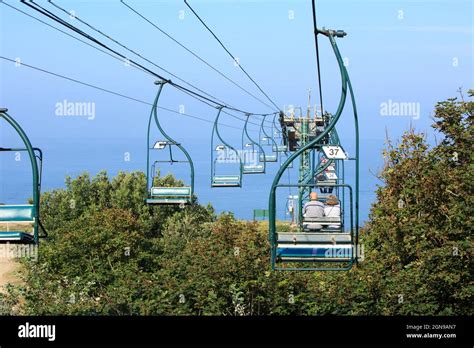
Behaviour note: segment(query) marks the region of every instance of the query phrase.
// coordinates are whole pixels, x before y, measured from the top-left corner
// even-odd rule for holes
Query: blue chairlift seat
[[[150,191],[150,197],[146,200],[147,204],[188,204],[192,201],[191,191],[191,187],[187,186],[181,187],[152,187]]]
[[[211,187],[239,187],[241,186],[240,177],[241,176],[235,175],[215,175],[212,179]]]
[[[343,229],[341,223],[341,217],[321,217],[319,218],[305,218],[303,221],[303,230],[308,231],[314,231],[318,230],[325,231],[342,232]]]
[[[243,174],[261,174],[265,172],[264,165],[244,165],[243,168]]]
[[[273,151],[276,152],[276,151],[280,152],[284,152],[288,151],[288,147],[284,145],[278,145],[277,147],[273,146]]]
[[[265,162],[277,162],[277,155],[271,154],[272,155],[268,155],[260,154],[260,161]]]
[[[351,239],[351,236],[349,232],[339,233],[312,232],[311,232],[278,232],[278,242],[282,244],[308,244],[329,243],[333,244],[342,243],[350,243]]]
[[[9,226],[10,224],[30,226],[30,230],[34,229],[31,225],[35,223],[34,212],[34,205],[0,205],[0,243],[14,242],[27,243],[34,243],[34,238],[33,234],[27,231],[27,228],[13,231],[9,230]],[[6,225],[6,231],[2,230],[4,225]]]
[[[303,232],[282,232],[278,233],[277,242],[277,257],[278,261],[289,262],[313,262],[317,261],[340,262],[350,261],[353,256],[353,246],[350,232],[343,232],[340,217],[322,217],[318,218],[306,218],[303,222]],[[339,228],[328,228],[329,225],[339,225]]]
[[[350,261],[353,257],[353,244],[335,244],[337,245],[327,244],[278,244],[277,249],[277,260],[285,262],[309,262],[322,261],[343,262]]]

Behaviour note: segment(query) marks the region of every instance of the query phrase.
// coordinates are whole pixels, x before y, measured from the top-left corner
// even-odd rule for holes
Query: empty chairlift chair
[[[40,203],[41,181],[42,159],[42,151],[37,148],[33,148],[26,134],[17,122],[7,113],[7,109],[2,108],[0,111],[0,118],[6,121],[16,132],[22,140],[24,147],[16,148],[8,148],[0,147],[0,153],[5,152],[26,152],[30,160],[32,171],[32,188],[33,192],[32,199],[32,204],[22,204],[16,205],[4,204],[0,205],[0,243],[39,244],[39,238],[46,237],[47,234],[42,225],[40,219]],[[40,228],[44,234],[39,234]]]
[[[261,156],[264,152],[260,144],[253,140],[250,136],[248,132],[248,122],[251,114],[247,114],[247,116],[242,135],[242,147],[244,151],[243,156],[244,156],[243,167],[243,174],[265,174],[266,168],[265,161],[261,161]]]
[[[190,203],[192,199],[192,190],[190,186],[166,187],[162,187],[156,186],[152,184],[152,186],[149,191],[149,196],[147,200],[147,204],[179,204],[181,205]],[[152,167],[151,173],[156,173],[156,166],[160,163],[167,163],[188,162],[186,161],[179,161],[173,160],[171,161],[155,161]],[[152,182],[155,182],[154,177],[152,177]]]
[[[276,152],[280,154],[289,152],[288,151],[288,146],[284,144],[285,141],[282,135],[282,130],[280,130],[276,123],[276,117],[280,114],[275,114],[273,120],[272,124],[272,128],[273,140],[274,140],[276,144],[272,149],[273,152]]]
[[[276,162],[278,161],[278,157],[276,153],[267,153],[263,152],[265,153],[260,154],[260,158],[259,158],[261,162]],[[266,137],[262,138],[262,141],[268,141],[268,139],[269,138]]]
[[[219,129],[219,118],[223,107],[218,107],[218,113],[215,120],[211,137],[211,187],[215,188],[222,187],[220,188],[242,187],[242,181],[243,167],[242,160],[237,150],[227,143],[221,136]],[[227,167],[228,172],[224,172],[218,171],[218,167],[222,169],[222,167]],[[215,136],[222,144],[215,145]]]
[[[265,123],[267,115],[263,115],[259,135],[260,145],[264,151],[260,155],[260,162],[278,162],[278,146],[276,142],[273,137],[268,134],[265,128]]]
[[[194,166],[190,156],[183,146],[171,138],[163,129],[159,121],[157,110],[158,106],[158,101],[165,82],[163,81],[157,81],[156,83],[159,87],[150,115],[148,126],[147,141],[147,184],[148,196],[145,202],[150,205],[178,205],[183,206],[192,202],[194,190]],[[156,166],[162,163],[174,164],[177,163],[183,163],[189,165],[190,177],[190,185],[170,187],[158,185],[157,170]],[[162,140],[156,141],[154,145],[150,148],[151,127],[153,119],[160,133],[166,140]],[[169,149],[169,158],[165,160],[156,160],[150,167],[150,162],[151,152],[156,151],[163,151]],[[185,156],[186,160],[176,160],[173,155],[173,148],[177,149]]]

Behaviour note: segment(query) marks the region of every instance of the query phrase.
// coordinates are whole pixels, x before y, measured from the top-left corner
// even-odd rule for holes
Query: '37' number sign
[[[329,145],[327,146],[323,146],[323,150],[326,157],[326,158],[331,159],[340,159],[344,160],[347,159],[346,153],[344,151],[341,146],[333,146]]]

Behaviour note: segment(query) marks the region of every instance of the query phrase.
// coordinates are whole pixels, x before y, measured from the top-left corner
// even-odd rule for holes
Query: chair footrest
[[[0,243],[14,242],[29,243],[34,243],[34,236],[31,234],[25,232],[19,231],[0,231]]]
[[[241,187],[240,176],[230,175],[223,175],[221,176],[214,176],[212,180],[211,186],[214,187]]]
[[[240,183],[230,183],[232,182],[226,183],[219,182],[215,182],[211,184],[211,187],[239,187],[241,186]]]
[[[326,260],[350,260],[353,256],[353,247],[351,244],[343,245],[307,244],[299,245],[278,244],[277,249],[277,258],[281,258],[283,261],[286,258],[316,258]]]
[[[185,187],[152,187],[150,191],[150,195],[146,202],[146,203],[151,205],[155,204],[159,205],[162,204],[186,204],[190,203],[192,199],[191,194],[191,187],[183,186]]]
[[[300,233],[282,232],[278,234],[278,243],[341,243],[351,243],[351,234],[346,232],[339,232],[333,233],[329,232],[325,233],[314,233],[306,232]]]

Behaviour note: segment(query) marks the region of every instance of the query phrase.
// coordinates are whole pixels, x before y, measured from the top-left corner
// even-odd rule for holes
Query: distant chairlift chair
[[[263,149],[260,144],[253,140],[250,136],[248,132],[248,122],[251,114],[247,114],[247,116],[242,135],[242,148],[244,149],[243,174],[265,174],[266,168],[265,161],[261,161],[261,154],[264,153]],[[249,163],[249,157],[253,163]],[[250,140],[246,143],[245,139]],[[247,156],[251,154],[252,156]]]
[[[192,202],[194,190],[194,166],[190,156],[183,146],[171,138],[163,129],[160,124],[157,112],[159,98],[164,85],[166,81],[157,81],[156,83],[159,87],[150,115],[148,126],[147,141],[147,180],[148,196],[145,202],[150,205],[178,205],[183,206]],[[173,187],[155,186],[156,165],[160,163],[170,163],[171,165],[175,163],[187,163],[190,168],[190,186]],[[169,148],[169,160],[156,160],[150,168],[150,157],[151,151],[158,150],[163,150]],[[150,147],[150,137],[152,120],[154,120],[159,131],[166,140],[161,141],[156,141],[153,147]],[[174,160],[172,147],[176,147],[185,156],[186,160]]]
[[[211,188],[221,188],[242,187],[242,181],[243,167],[242,160],[237,150],[227,143],[221,136],[219,129],[219,119],[223,107],[219,107],[217,116],[215,120],[211,137]],[[235,171],[235,174],[218,174],[217,171],[218,163],[221,168],[224,164],[238,164],[238,170]],[[214,146],[215,135],[222,144]]]
[[[260,155],[259,161],[264,162],[278,162],[278,145],[274,138],[268,134],[265,128],[265,123],[267,115],[263,115],[259,135],[260,144],[263,150],[263,151]],[[267,149],[267,152],[264,150]]]

